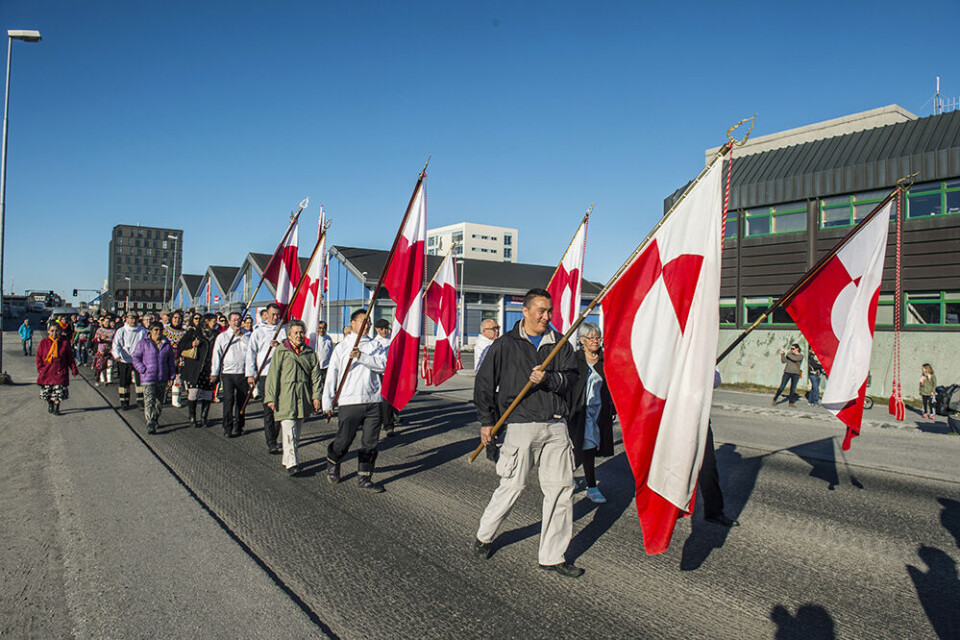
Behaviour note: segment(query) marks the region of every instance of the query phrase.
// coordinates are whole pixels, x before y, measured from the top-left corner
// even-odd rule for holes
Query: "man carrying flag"
[[[478,558],[487,559],[492,551],[492,541],[523,489],[534,464],[538,465],[539,481],[543,495],[543,511],[538,559],[540,568],[567,577],[579,577],[584,570],[567,562],[564,555],[572,536],[573,453],[565,422],[570,409],[567,396],[579,376],[572,347],[565,343],[543,371],[539,368],[563,336],[550,328],[553,306],[550,294],[545,289],[532,289],[525,295],[522,310],[523,317],[510,332],[491,345],[475,378],[474,399],[481,428],[481,441],[485,446],[492,442],[491,429],[528,382],[534,385],[507,418],[508,426],[497,465],[497,472],[501,480],[482,516],[473,549]]]

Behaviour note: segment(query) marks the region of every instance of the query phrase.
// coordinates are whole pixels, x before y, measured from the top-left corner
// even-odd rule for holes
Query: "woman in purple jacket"
[[[139,341],[132,354],[132,364],[139,374],[144,391],[144,409],[148,435],[156,433],[166,391],[172,384],[176,372],[172,345],[163,334],[163,324],[155,320],[149,327],[149,339]]]

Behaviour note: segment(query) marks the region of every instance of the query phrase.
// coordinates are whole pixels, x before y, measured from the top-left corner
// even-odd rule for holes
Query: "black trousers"
[[[126,404],[129,402],[130,391],[129,387],[133,382],[138,389],[140,386],[140,375],[134,368],[132,363],[127,363],[117,360],[119,397],[121,403]],[[140,400],[142,390],[137,393],[137,400]]]
[[[280,428],[275,420],[273,411],[263,401],[263,420],[265,440],[268,447],[272,447],[278,445],[278,440]],[[257,382],[257,386],[261,400],[265,397],[265,392],[264,385],[266,376],[264,374]]]
[[[362,475],[372,474],[377,456],[377,446],[379,441],[380,423],[381,414],[380,403],[361,404],[340,406],[338,412],[338,430],[335,438],[328,447],[328,460],[336,464],[341,461],[349,449],[358,431],[361,430],[361,447],[358,453],[358,473]]]
[[[235,428],[239,434],[243,429],[245,424],[245,417],[241,409],[249,388],[244,374],[221,374],[221,386],[223,397],[223,427],[225,432]]]
[[[720,485],[715,453],[712,428],[708,426],[707,436],[703,460],[698,479],[698,486],[704,506],[704,517],[715,517],[724,514],[724,502]]]
[[[398,411],[386,400],[382,400],[380,403],[380,420],[384,429],[389,430],[393,429],[395,425],[395,422]]]
[[[790,390],[787,398],[790,403],[794,402],[798,399],[795,393],[797,384],[799,379],[799,374],[794,374],[783,372],[782,379],[780,385],[774,398],[775,401],[780,396],[788,382],[790,383]]]

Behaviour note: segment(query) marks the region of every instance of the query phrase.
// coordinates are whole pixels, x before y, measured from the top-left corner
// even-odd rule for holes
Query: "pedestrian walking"
[[[87,364],[88,356],[88,346],[92,337],[93,329],[91,324],[84,315],[78,318],[75,328],[73,346],[78,367]]]
[[[495,319],[487,318],[481,321],[480,333],[474,345],[474,364],[475,374],[477,373],[488,349],[500,335],[500,327]]]
[[[40,387],[40,399],[48,403],[48,412],[60,416],[60,403],[69,397],[69,374],[79,375],[74,359],[74,354],[68,339],[64,336],[61,327],[56,323],[51,323],[47,329],[47,336],[38,343],[36,357],[37,383]]]
[[[29,318],[25,318],[23,322],[19,328],[18,333],[22,343],[23,353],[24,356],[31,356],[33,347],[33,337],[34,329],[31,325]]]
[[[571,415],[568,425],[570,438],[573,446],[575,468],[583,466],[587,497],[594,503],[602,504],[607,501],[598,486],[595,469],[596,457],[609,457],[613,455],[613,419],[615,410],[610,392],[606,382],[602,345],[602,332],[598,325],[584,321],[577,330],[581,348],[574,353],[579,377],[572,389]]]
[[[321,390],[319,365],[315,351],[305,343],[306,326],[301,320],[292,320],[287,326],[287,337],[276,350],[264,388],[264,401],[281,425],[282,463],[291,477],[299,474],[302,469],[299,459],[299,438],[303,421],[313,413],[321,411]]]
[[[346,374],[338,400],[338,430],[335,438],[327,448],[327,481],[332,484],[340,483],[340,463],[347,453],[359,430],[361,434],[361,444],[358,453],[358,489],[378,494],[384,491],[383,486],[371,480],[377,458],[381,416],[381,376],[386,366],[387,352],[365,333],[366,321],[366,310],[358,309],[351,314],[351,331],[362,335],[355,347],[355,339],[341,341],[333,350],[323,391],[323,408],[328,418],[332,416],[335,397],[345,370]]]
[[[132,354],[132,364],[139,374],[144,393],[144,411],[148,434],[156,433],[167,389],[171,386],[176,374],[172,344],[164,335],[162,322],[156,320],[150,325],[147,338],[139,341]]]
[[[334,346],[332,339],[327,332],[327,323],[321,320],[318,324],[316,342],[317,344],[313,346],[317,356],[320,369],[321,381],[321,385],[325,384],[326,377],[329,364]]]
[[[200,328],[191,328],[185,333],[178,346],[181,357],[180,373],[187,390],[189,424],[194,427],[207,427],[209,407],[213,397],[210,376],[214,345],[218,332],[215,326],[216,316],[212,314],[202,316]],[[197,416],[198,403],[200,411],[200,419],[198,423]]]
[[[94,348],[93,367],[95,374],[95,386],[106,385],[112,382],[113,359],[112,354],[112,343],[115,336],[116,330],[111,327],[111,320],[109,316],[100,317],[99,326],[93,336]]]
[[[178,372],[170,389],[172,407],[181,407],[180,399],[182,382],[179,372],[180,357],[179,350],[179,344],[187,329],[183,323],[183,313],[177,309],[170,316],[169,324],[164,326],[164,334],[170,342],[174,350],[174,357]]]
[[[125,324],[117,330],[112,343],[112,354],[118,368],[118,386],[120,409],[124,410],[130,408],[130,399],[129,390],[131,383],[135,384],[136,402],[142,402],[143,394],[138,372],[134,369],[132,361],[132,354],[140,340],[147,336],[147,330],[138,323],[136,314],[131,311],[125,314]]]
[[[394,437],[396,434],[395,428],[398,411],[393,406],[390,402],[382,398],[380,403],[381,419],[381,428],[387,437]],[[373,339],[384,351],[385,353],[389,354],[389,349],[392,338],[392,327],[388,320],[381,318],[375,322],[375,335]]]
[[[790,407],[796,407],[795,403],[797,398],[795,394],[797,384],[801,373],[800,364],[803,360],[800,347],[797,343],[790,346],[789,352],[782,349],[780,351],[780,359],[785,365],[780,385],[772,401],[772,405],[776,407],[778,399],[789,381],[790,386],[789,393],[787,397]]]
[[[228,318],[228,329],[217,336],[214,346],[210,377],[211,384],[215,384],[219,376],[223,393],[223,434],[228,437],[237,437],[243,434],[245,419],[243,407],[249,388],[245,375],[245,366],[249,348],[250,334],[240,326],[240,312],[231,312]]]
[[[265,319],[256,326],[250,338],[245,370],[248,385],[256,385],[263,398],[265,380],[269,373],[273,352],[287,336],[283,328],[277,332],[281,314],[279,306],[271,302],[266,309]],[[270,454],[282,454],[282,446],[278,441],[279,429],[272,410],[264,402],[263,409],[263,419],[264,431],[267,449]],[[260,378],[256,377],[259,370]]]
[[[808,368],[808,376],[810,383],[810,389],[807,395],[809,404],[815,406],[819,404],[819,389],[822,375],[824,375],[824,370],[821,363],[812,349],[810,349],[807,360]]]
[[[550,328],[553,306],[550,293],[543,289],[531,289],[524,297],[522,317],[510,332],[493,343],[488,350],[475,380],[474,399],[480,424],[481,441],[485,446],[493,443],[491,432],[497,416],[502,416],[529,380],[534,385],[506,419],[507,428],[496,467],[500,482],[482,516],[473,547],[474,554],[482,560],[490,557],[494,537],[520,495],[534,464],[538,465],[540,486],[543,494],[543,510],[538,558],[540,568],[567,577],[579,577],[583,570],[567,562],[564,555],[572,537],[573,451],[566,423],[569,412],[568,397],[579,378],[573,348],[565,343],[543,371],[541,366],[562,336]]]
[[[922,364],[922,373],[919,386],[919,392],[921,396],[923,407],[923,418],[935,419],[934,395],[937,385],[937,380],[932,366],[928,363]]]

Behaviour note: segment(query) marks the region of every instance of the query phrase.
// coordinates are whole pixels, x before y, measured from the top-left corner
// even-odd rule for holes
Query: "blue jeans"
[[[33,344],[32,337],[28,339],[23,339],[22,342],[23,352],[24,356],[32,355],[32,348]]]
[[[810,374],[809,377],[811,388],[808,395],[808,400],[811,405],[817,405],[819,402],[819,395],[820,375]]]
[[[794,374],[783,372],[782,379],[780,385],[774,397],[775,402],[779,397],[788,383],[789,381],[790,387],[789,393],[786,397],[791,404],[796,401],[797,397],[795,393],[797,384],[799,378],[799,374]]]

